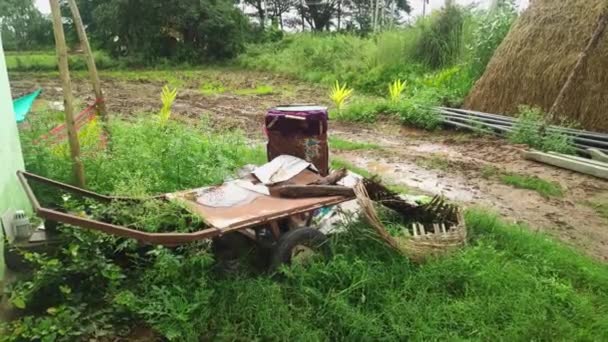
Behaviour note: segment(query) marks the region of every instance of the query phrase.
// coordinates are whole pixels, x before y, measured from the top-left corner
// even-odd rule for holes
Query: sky
[[[421,15],[423,7],[423,0],[409,0],[410,4],[413,9],[411,15],[416,16]],[[490,0],[456,0],[456,3],[463,5],[477,4],[477,5],[485,7],[489,4]],[[430,13],[432,10],[441,8],[445,2],[445,0],[428,0],[429,2],[427,5],[427,13]],[[42,13],[50,13],[50,8],[48,0],[35,0],[36,5]],[[525,8],[528,4],[529,0],[515,0],[515,2],[519,7],[521,9]]]

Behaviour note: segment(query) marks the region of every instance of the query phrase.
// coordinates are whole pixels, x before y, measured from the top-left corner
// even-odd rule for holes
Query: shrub
[[[546,120],[544,114],[540,108],[522,106],[519,111],[518,118],[509,137],[512,142],[520,144],[525,144],[531,147],[544,151],[551,151],[561,153],[574,153],[575,149],[573,143],[572,138],[566,134],[551,130],[547,130],[549,124]]]

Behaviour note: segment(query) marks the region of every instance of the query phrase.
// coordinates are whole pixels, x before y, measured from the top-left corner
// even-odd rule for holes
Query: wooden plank
[[[532,160],[574,171],[594,176],[600,178],[608,180],[608,168],[581,162],[571,159],[536,151],[531,151],[523,153],[524,159]]]
[[[271,194],[277,194],[281,197],[292,198],[301,198],[318,197],[335,196],[354,197],[354,193],[353,189],[348,187],[335,185],[283,185],[279,187],[271,189]]]
[[[85,184],[84,168],[80,156],[80,146],[74,120],[74,108],[71,82],[69,74],[67,49],[63,27],[63,24],[58,0],[50,0],[50,4],[53,22],[53,28],[56,45],[56,50],[61,81],[63,90],[65,113],[65,118],[73,170],[75,181],[78,187],[84,188]]]
[[[589,148],[587,150],[592,158],[592,159],[608,163],[608,155],[598,149],[594,148]]]

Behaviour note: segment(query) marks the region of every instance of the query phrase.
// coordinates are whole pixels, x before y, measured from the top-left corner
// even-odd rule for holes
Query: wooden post
[[[69,74],[67,49],[60,10],[58,0],[49,0],[50,4],[53,22],[53,28],[56,45],[56,51],[58,60],[58,64],[64,97],[65,117],[74,176],[77,186],[84,187],[85,183],[85,179],[83,165],[80,156],[80,145],[78,139],[78,135],[75,126],[73,112],[74,112],[71,81]]]
[[[108,125],[109,120],[99,77],[94,58],[88,39],[82,20],[80,13],[75,0],[67,0],[70,7],[80,43],[84,51],[86,61],[89,74],[95,95],[97,112],[102,120],[102,126],[107,138],[109,138]]]

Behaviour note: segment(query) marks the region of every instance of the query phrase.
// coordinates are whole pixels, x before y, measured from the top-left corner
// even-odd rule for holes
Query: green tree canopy
[[[48,46],[53,44],[53,40],[52,25],[49,19],[38,11],[34,5],[32,0],[0,0],[0,28],[3,39],[4,48],[8,50],[29,50]]]
[[[247,19],[231,0],[175,0],[171,1],[159,0],[79,0],[78,4],[89,13],[82,18],[89,33],[100,46],[116,55],[125,55],[140,56],[150,60],[160,57],[168,57],[186,61],[199,62],[205,60],[230,58],[242,51],[248,24]]]

